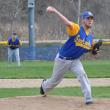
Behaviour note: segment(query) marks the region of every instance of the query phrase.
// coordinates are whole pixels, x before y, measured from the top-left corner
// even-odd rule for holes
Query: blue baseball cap
[[[92,14],[90,11],[85,11],[81,14],[81,18],[84,19],[88,18],[89,17],[93,17],[94,18],[93,12]]]

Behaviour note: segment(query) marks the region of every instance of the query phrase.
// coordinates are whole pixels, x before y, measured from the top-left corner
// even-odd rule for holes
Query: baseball
[[[50,12],[55,12],[56,10],[54,7],[50,6],[46,8],[48,9],[45,11]]]
[[[53,7],[49,6],[47,8],[47,12],[49,12],[52,8]]]

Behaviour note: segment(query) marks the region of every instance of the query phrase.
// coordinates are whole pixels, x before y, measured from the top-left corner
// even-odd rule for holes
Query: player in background
[[[91,92],[91,87],[88,78],[81,62],[80,59],[81,56],[86,53],[91,52],[91,51],[93,47],[93,36],[91,32],[91,28],[93,24],[94,20],[94,16],[91,12],[87,11],[84,11],[81,16],[81,26],[71,21],[70,21],[56,9],[54,7],[50,6],[47,8],[47,12],[49,13],[53,13],[58,16],[61,21],[62,22],[64,23],[67,29],[68,39],[62,47],[57,55],[55,59],[55,63],[54,65],[53,72],[52,76],[48,79],[44,80],[43,81],[40,88],[40,93],[44,96],[46,96],[50,90],[51,90],[59,84],[62,80],[65,72],[67,71],[71,71],[75,74],[81,85],[81,88],[84,95],[85,103],[86,104],[92,104],[93,102],[93,100]]]
[[[11,63],[12,62],[13,54],[15,56],[16,60],[18,66],[20,66],[20,61],[19,48],[21,46],[21,42],[18,37],[16,33],[14,32],[13,31],[12,36],[9,37],[7,42],[8,46],[8,62]]]

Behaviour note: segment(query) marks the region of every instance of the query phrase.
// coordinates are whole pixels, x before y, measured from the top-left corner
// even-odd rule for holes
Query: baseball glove
[[[95,55],[99,52],[100,48],[101,45],[102,47],[102,40],[99,40],[99,41],[95,43],[92,50],[92,54]]]

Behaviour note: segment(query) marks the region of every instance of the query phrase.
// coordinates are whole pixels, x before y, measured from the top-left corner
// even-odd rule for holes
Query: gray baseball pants
[[[20,66],[20,59],[19,52],[19,48],[13,49],[8,48],[8,62],[11,63],[12,61],[13,54],[15,56],[16,60],[18,66]]]
[[[42,85],[44,92],[48,93],[46,92],[48,92],[60,83],[62,80],[65,72],[68,71],[68,70],[73,72],[76,76],[81,85],[81,88],[84,95],[85,101],[85,103],[91,101],[92,101],[91,91],[91,87],[86,74],[82,64],[80,61],[80,59],[70,60],[65,60],[58,58],[57,59],[56,57],[54,66],[53,71],[53,73],[51,77],[51,78],[48,79],[42,83]]]

